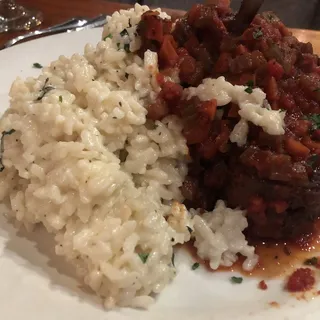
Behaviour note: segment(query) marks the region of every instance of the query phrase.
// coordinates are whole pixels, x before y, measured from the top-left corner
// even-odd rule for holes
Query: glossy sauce
[[[259,256],[259,262],[253,271],[249,272],[242,270],[243,257],[239,257],[238,261],[231,267],[220,267],[216,271],[211,269],[208,262],[202,260],[197,256],[196,249],[191,242],[190,244],[189,242],[188,249],[196,260],[204,265],[209,272],[224,271],[236,271],[244,275],[249,276],[266,279],[274,278],[291,274],[297,267],[301,267],[306,259],[316,256],[316,257],[320,256],[320,220],[316,220],[313,232],[305,235],[294,241],[290,242],[260,241],[249,240],[250,245],[254,245]]]

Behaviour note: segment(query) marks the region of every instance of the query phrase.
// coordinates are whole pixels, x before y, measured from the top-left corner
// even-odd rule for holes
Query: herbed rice
[[[180,189],[187,171],[187,161],[188,149],[181,133],[182,125],[177,117],[169,116],[161,121],[152,122],[146,119],[146,105],[155,98],[159,90],[155,77],[158,70],[156,53],[147,51],[143,60],[124,48],[129,43],[132,53],[139,48],[140,41],[135,31],[142,13],[150,9],[145,6],[136,5],[133,9],[117,12],[109,18],[103,32],[103,40],[94,47],[88,44],[83,55],[76,54],[69,58],[62,56],[43,71],[39,78],[18,79],[13,83],[10,93],[11,100],[10,107],[1,119],[0,126],[3,142],[2,160],[4,169],[0,174],[0,198],[10,209],[13,217],[30,231],[37,224],[43,224],[47,230],[55,235],[57,253],[75,265],[78,273],[97,294],[102,297],[107,308],[116,306],[147,307],[153,302],[152,294],[158,293],[174,278],[176,271],[172,259],[174,245],[189,241],[192,235],[201,258],[210,260],[211,268],[217,268],[220,264],[231,265],[240,253],[247,257],[244,267],[250,269],[257,260],[253,248],[249,247],[242,233],[247,224],[244,211],[232,211],[219,202],[216,209],[200,218],[195,212],[189,213],[182,203]],[[129,32],[123,37],[119,37],[120,32],[126,28]],[[160,13],[163,18],[169,17],[164,13]]]

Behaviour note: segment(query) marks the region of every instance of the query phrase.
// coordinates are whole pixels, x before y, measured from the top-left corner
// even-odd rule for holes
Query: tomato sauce
[[[162,19],[157,12],[149,11],[143,14],[138,29],[142,44],[139,53],[142,57],[147,49],[157,52],[159,57],[159,70],[160,74],[157,78],[162,89],[155,102],[149,106],[147,117],[153,120],[160,120],[168,114],[174,114],[182,119],[183,133],[188,145],[191,159],[187,177],[181,189],[189,207],[211,211],[218,199],[224,200],[229,207],[246,209],[250,231],[255,237],[277,239],[293,239],[311,229],[313,221],[320,213],[320,58],[314,54],[311,43],[300,43],[271,11],[255,15],[258,10],[245,8],[251,1],[243,1],[244,7],[236,14],[232,13],[227,1],[219,0],[210,5],[197,4],[182,18],[173,23],[170,19]],[[251,94],[255,88],[261,88],[266,94],[268,104],[263,107],[284,113],[285,133],[281,135],[270,135],[264,129],[249,122],[246,145],[240,146],[230,141],[230,135],[240,119],[237,105],[230,103],[217,110],[216,100],[203,101],[195,97],[189,99],[182,94],[184,88],[196,87],[206,78],[217,78],[224,76],[231,84],[246,85],[245,93]],[[169,74],[179,75],[180,84],[175,84]]]
[[[268,288],[268,287],[265,281],[263,280],[259,282],[258,287],[260,290],[267,290]]]
[[[201,263],[206,267],[208,271],[212,272],[221,271],[219,272],[235,271],[247,276],[255,277],[261,279],[271,279],[292,274],[297,268],[304,264],[305,261],[311,257],[320,255],[320,218],[315,223],[313,232],[307,234],[289,242],[281,241],[275,241],[249,240],[249,244],[254,245],[256,249],[255,251],[259,256],[259,262],[255,268],[255,269],[249,272],[242,270],[242,264],[245,259],[241,256],[235,264],[231,267],[219,267],[216,271],[211,269],[207,261],[203,261],[197,256],[196,249],[190,241],[187,245],[187,249],[191,253],[195,260]]]
[[[290,292],[302,292],[310,290],[314,286],[315,282],[314,270],[313,270],[309,268],[299,268],[291,274],[288,280],[286,285],[286,289]]]

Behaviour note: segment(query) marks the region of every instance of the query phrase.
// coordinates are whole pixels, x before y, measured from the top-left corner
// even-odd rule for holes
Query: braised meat
[[[312,228],[312,221],[320,215],[320,186],[319,182],[320,158],[320,65],[318,56],[314,54],[311,43],[300,43],[283,24],[275,14],[271,12],[254,15],[261,1],[256,1],[256,6],[251,8],[246,16],[244,8],[237,14],[232,13],[228,5],[229,1],[220,1],[210,5],[196,5],[170,29],[170,20],[161,20],[157,14],[149,12],[145,14],[139,31],[142,39],[142,52],[148,49],[158,51],[161,69],[157,79],[162,88],[157,101],[150,108],[148,116],[153,119],[160,119],[170,113],[176,114],[182,119],[184,126],[183,132],[189,146],[192,159],[187,177],[182,190],[188,206],[211,210],[217,198],[226,200],[229,206],[247,209],[249,224],[249,232],[259,237],[276,238],[288,238],[296,236]],[[231,103],[219,109],[215,100],[201,101],[196,97],[187,100],[182,94],[183,88],[198,86],[204,78],[216,78],[223,75],[231,84],[246,85],[251,89],[258,87],[263,90],[272,109],[285,112],[285,135],[270,135],[250,122],[247,142],[242,148],[230,142],[229,137],[234,127],[240,119],[238,106]],[[173,83],[167,75],[179,73],[180,84]]]

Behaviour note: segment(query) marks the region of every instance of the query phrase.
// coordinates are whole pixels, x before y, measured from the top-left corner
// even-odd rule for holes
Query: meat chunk
[[[159,98],[156,101],[148,106],[147,111],[148,111],[147,118],[153,120],[160,120],[169,114],[169,110],[168,106],[164,100]]]

